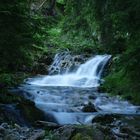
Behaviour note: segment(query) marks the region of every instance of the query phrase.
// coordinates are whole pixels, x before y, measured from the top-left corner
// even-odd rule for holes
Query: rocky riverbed
[[[0,140],[49,140],[139,140],[140,138],[140,128],[138,127],[139,123],[138,125],[137,123],[137,127],[131,126],[131,125],[120,121],[116,121],[115,117],[106,115],[105,116],[101,116],[94,119],[94,123],[90,125],[64,125],[60,125],[43,121],[40,121],[36,122],[36,128],[34,127],[22,127],[18,124],[10,125],[6,123],[2,123],[0,126]],[[115,121],[111,119],[113,118]]]
[[[92,60],[85,65],[82,65],[86,60],[83,56],[78,55],[74,57],[67,53],[63,53],[60,55],[56,55],[56,56],[52,64],[49,68],[46,66],[44,72],[46,72],[46,68],[50,74],[49,78],[54,80],[51,86],[47,83],[51,81],[46,80],[47,76],[40,75],[36,77],[29,78],[22,84],[18,87],[2,93],[2,95],[0,92],[0,140],[40,140],[38,139],[47,140],[114,140],[140,140],[140,110],[139,106],[135,106],[128,102],[123,100],[119,97],[110,97],[108,94],[99,92],[99,85],[103,82],[100,78],[104,63],[108,62],[103,60],[109,56],[99,56],[95,57],[96,61]],[[85,73],[86,77],[79,80],[75,79],[70,79],[74,81],[70,86],[56,85],[60,82],[55,80],[60,77],[62,80],[69,78],[68,72],[73,71],[73,75],[70,75],[70,78],[75,78],[77,75],[81,78],[81,74]],[[92,67],[93,73],[96,77],[92,77],[92,80],[90,80],[89,72],[91,72],[90,67],[90,63]],[[95,87],[84,87],[85,83],[88,79],[92,86],[93,83]],[[44,60],[51,62],[50,58],[46,58],[42,60],[45,64]],[[78,69],[81,64],[82,69],[81,68],[79,73]],[[67,80],[68,84],[71,81]],[[43,82],[47,85],[42,85]],[[94,64],[96,67],[94,70]],[[63,76],[63,71],[65,73]],[[52,75],[58,73],[54,76]]]

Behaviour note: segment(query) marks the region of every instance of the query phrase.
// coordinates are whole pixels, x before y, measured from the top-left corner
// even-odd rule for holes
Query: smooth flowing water
[[[109,55],[96,55],[95,57],[89,60],[84,64],[81,65],[75,72],[71,73],[67,73],[67,71],[63,74],[54,75],[46,76],[36,79],[29,79],[32,80],[27,82],[30,84],[40,86],[59,86],[76,87],[98,87],[100,84],[100,78],[104,67],[107,62],[111,56]]]
[[[50,68],[50,75],[45,75],[39,76],[32,78],[27,79],[25,83],[18,88],[23,91],[24,91],[24,95],[34,101],[37,107],[44,111],[47,114],[53,116],[55,122],[62,124],[76,124],[80,123],[87,124],[91,123],[94,117],[99,114],[112,113],[119,114],[132,115],[130,114],[136,115],[140,115],[139,107],[133,105],[126,101],[122,101],[119,97],[110,97],[106,94],[97,92],[97,89],[102,81],[101,77],[105,66],[111,57],[110,55],[97,55],[90,59],[80,65],[73,67],[73,64],[68,62],[66,69],[62,69],[62,61],[67,60],[73,61],[72,56],[68,58],[68,55],[62,56],[57,54],[54,59],[54,61]],[[83,112],[83,108],[89,104],[94,105],[96,112]],[[52,75],[51,70],[52,72],[52,67],[57,67],[60,66],[59,71],[57,75]]]

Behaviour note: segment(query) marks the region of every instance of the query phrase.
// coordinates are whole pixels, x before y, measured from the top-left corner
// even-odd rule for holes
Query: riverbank
[[[91,125],[81,125],[83,124],[75,125],[63,125],[63,126],[52,123],[48,123],[43,121],[40,121],[38,128],[28,127],[22,127],[18,124],[10,125],[6,123],[2,123],[0,126],[0,138],[6,140],[25,140],[23,139],[30,140],[39,140],[37,139],[44,140],[94,140],[92,139],[101,140],[119,140],[117,139],[124,140],[124,139],[131,140],[135,140],[140,138],[139,124],[135,125],[135,127],[131,125],[132,123],[132,119],[130,123],[129,119],[128,117],[127,123],[123,124],[119,119],[118,121],[118,116],[116,116],[117,120],[113,120],[111,115],[104,115],[106,116],[101,116],[94,119],[94,123]],[[133,124],[135,123],[136,119],[135,117],[133,120]]]

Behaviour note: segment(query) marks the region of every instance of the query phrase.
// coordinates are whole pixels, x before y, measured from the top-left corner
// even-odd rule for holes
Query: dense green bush
[[[119,60],[116,64],[116,61],[111,68],[113,70],[107,78],[104,86],[108,91],[113,93],[122,95],[126,97],[131,96],[133,101],[140,103],[140,93],[139,95],[140,87],[140,75],[139,71],[140,67],[140,40],[140,0],[127,0],[123,1],[119,0],[114,1],[112,0],[84,0],[80,1],[70,0],[66,0],[65,11],[65,15],[63,21],[61,34],[61,38],[64,44],[69,44],[66,46],[73,50],[83,50],[85,53],[89,51],[94,53],[94,51],[100,53],[109,53],[113,55],[120,55]]]
[[[11,86],[16,84],[23,80],[24,74],[24,73],[28,73],[32,66],[34,61],[42,54],[47,51],[47,48],[44,42],[45,42],[47,34],[46,29],[47,27],[46,22],[46,18],[42,15],[40,11],[36,12],[35,11],[31,11],[31,4],[33,4],[28,1],[22,0],[16,1],[18,0],[1,0],[0,3],[0,84],[5,84],[3,85]],[[23,72],[20,75],[19,72]]]
[[[4,73],[0,74],[0,86],[7,87],[16,86],[22,82],[23,82],[23,80],[29,76],[28,74],[24,73],[14,73],[16,74],[8,73]]]
[[[106,10],[107,16],[103,19],[107,19],[104,21],[106,24],[106,20],[110,21],[112,26],[110,27],[104,26],[103,22],[101,19],[100,22],[102,29],[103,27],[108,28],[108,30],[105,35],[104,33],[103,39],[105,39],[104,36],[110,35],[111,40],[108,41],[104,40],[103,45],[107,50],[108,52],[117,54],[117,53],[121,54],[121,57],[119,63],[114,65],[114,66],[116,70],[109,75],[106,79],[105,88],[111,90],[109,91],[115,94],[121,94],[125,97],[130,97],[131,95],[132,100],[136,103],[140,103],[140,97],[139,93],[140,89],[140,75],[139,71],[140,67],[140,61],[139,63],[140,57],[140,52],[139,54],[140,48],[140,39],[139,41],[140,35],[140,21],[139,17],[140,11],[140,3],[138,0],[130,1],[132,0],[127,0],[123,2],[119,0],[115,1],[108,1],[110,0],[106,1],[106,4],[108,4],[108,8]],[[112,34],[108,34],[108,31],[114,33]]]
[[[18,69],[24,65],[25,64],[29,64],[31,60],[30,52],[33,41],[33,31],[30,20],[29,14],[29,7],[27,2],[26,1],[22,1],[10,0],[12,1],[6,0],[1,0],[0,3],[0,16],[1,20],[0,25],[0,59],[1,57],[0,66],[1,70],[10,71],[14,71]]]
[[[55,47],[56,45],[58,49],[62,48],[63,49],[67,48],[72,51],[77,53],[86,52],[94,52],[94,53],[100,50],[98,42],[98,26],[95,21],[93,10],[93,1],[91,0],[86,1],[86,0],[81,1],[67,0],[66,0],[64,4],[64,16],[60,19],[63,19],[53,28],[56,28],[60,30],[61,32],[56,36],[50,36],[51,40],[50,40],[52,44],[54,44]]]

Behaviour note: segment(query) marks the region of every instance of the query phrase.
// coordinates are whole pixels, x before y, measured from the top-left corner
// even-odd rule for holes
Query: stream
[[[128,102],[123,100],[119,97],[112,97],[105,93],[98,92],[98,88],[103,81],[102,77],[104,69],[111,57],[111,55],[96,55],[92,57],[88,58],[81,56],[77,56],[75,57],[70,54],[66,53],[60,53],[55,56],[52,64],[49,69],[49,75],[39,75],[32,78],[26,79],[24,83],[18,88],[23,93],[25,97],[33,101],[39,109],[43,111],[47,115],[52,119],[48,120],[48,121],[57,123],[61,125],[68,124],[91,124],[99,121],[109,123],[109,127],[113,125],[112,132],[117,133],[122,125],[132,126],[134,128],[139,128],[140,124],[140,106],[135,106]]]

